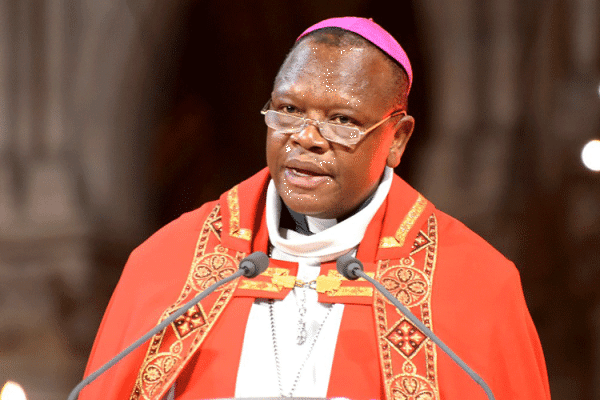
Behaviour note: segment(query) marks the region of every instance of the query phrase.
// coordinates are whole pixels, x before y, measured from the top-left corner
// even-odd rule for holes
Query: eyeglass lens
[[[358,128],[338,125],[325,122],[315,121],[317,124],[322,136],[328,140],[343,144],[355,144],[356,140],[360,138],[360,132]],[[265,114],[265,121],[268,127],[282,133],[296,133],[303,129],[307,123],[305,119],[298,117],[279,113],[269,109]]]

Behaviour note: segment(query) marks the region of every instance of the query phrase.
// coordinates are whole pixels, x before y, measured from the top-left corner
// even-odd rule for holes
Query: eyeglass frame
[[[266,123],[266,116],[269,111],[278,115],[282,115],[288,118],[290,117],[295,119],[302,120],[303,124],[297,128],[299,130],[274,130],[278,133],[292,134],[301,132],[303,130],[310,124],[318,128],[320,135],[328,141],[337,143],[347,147],[352,147],[359,143],[366,135],[374,130],[391,118],[400,115],[406,116],[407,113],[405,109],[395,111],[386,117],[365,130],[358,127],[350,127],[325,121],[321,121],[309,118],[284,113],[274,110],[269,109],[272,99],[269,99],[261,111],[261,114],[265,116],[265,125]],[[345,127],[350,129],[354,129],[358,131],[357,137],[350,142],[343,142],[326,137],[323,135],[323,131],[321,127],[322,125]],[[341,137],[336,136],[337,140]],[[275,129],[270,127],[267,125],[270,129]]]

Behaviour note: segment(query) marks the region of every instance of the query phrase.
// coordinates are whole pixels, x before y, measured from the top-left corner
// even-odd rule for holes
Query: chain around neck
[[[273,308],[274,300],[269,298],[269,313],[275,360],[278,382],[279,391],[281,397],[292,397],[295,391],[303,370],[314,348],[321,331],[328,317],[332,310],[333,305],[329,305],[328,309],[325,316],[319,326],[311,343],[306,356],[299,369],[288,395],[284,394],[283,386],[281,376],[281,369],[279,357],[279,352],[277,342],[275,326],[274,310]]]

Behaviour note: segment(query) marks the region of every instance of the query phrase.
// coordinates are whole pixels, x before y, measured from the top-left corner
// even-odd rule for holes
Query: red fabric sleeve
[[[540,343],[525,302],[518,272],[514,265],[483,240],[455,220],[441,214],[439,219],[440,225],[438,262],[433,285],[433,326],[436,333],[453,351],[487,382],[497,400],[550,399],[545,363]],[[487,399],[483,390],[445,354],[438,349],[439,385],[442,399]]]
[[[89,358],[85,376],[95,371],[144,334],[155,326],[164,310],[176,300],[189,272],[199,234],[200,225],[215,203],[210,203],[193,212],[184,215],[161,229],[140,246],[131,254],[105,313]],[[126,357],[81,391],[79,400],[114,399],[129,399],[135,380],[149,344],[144,344]]]

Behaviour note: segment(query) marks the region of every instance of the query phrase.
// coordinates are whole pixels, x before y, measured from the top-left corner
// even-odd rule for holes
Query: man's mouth
[[[320,185],[325,183],[330,180],[331,176],[325,171],[317,165],[307,163],[293,162],[286,166],[284,174],[285,180],[292,185],[304,189],[313,189]]]
[[[331,176],[321,163],[315,160],[307,160],[296,158],[289,160],[285,163],[286,170],[291,170],[296,174],[300,176]]]
[[[317,172],[305,169],[297,168],[288,168],[292,171],[297,175],[300,176],[310,177],[323,176],[327,176],[327,174]]]

